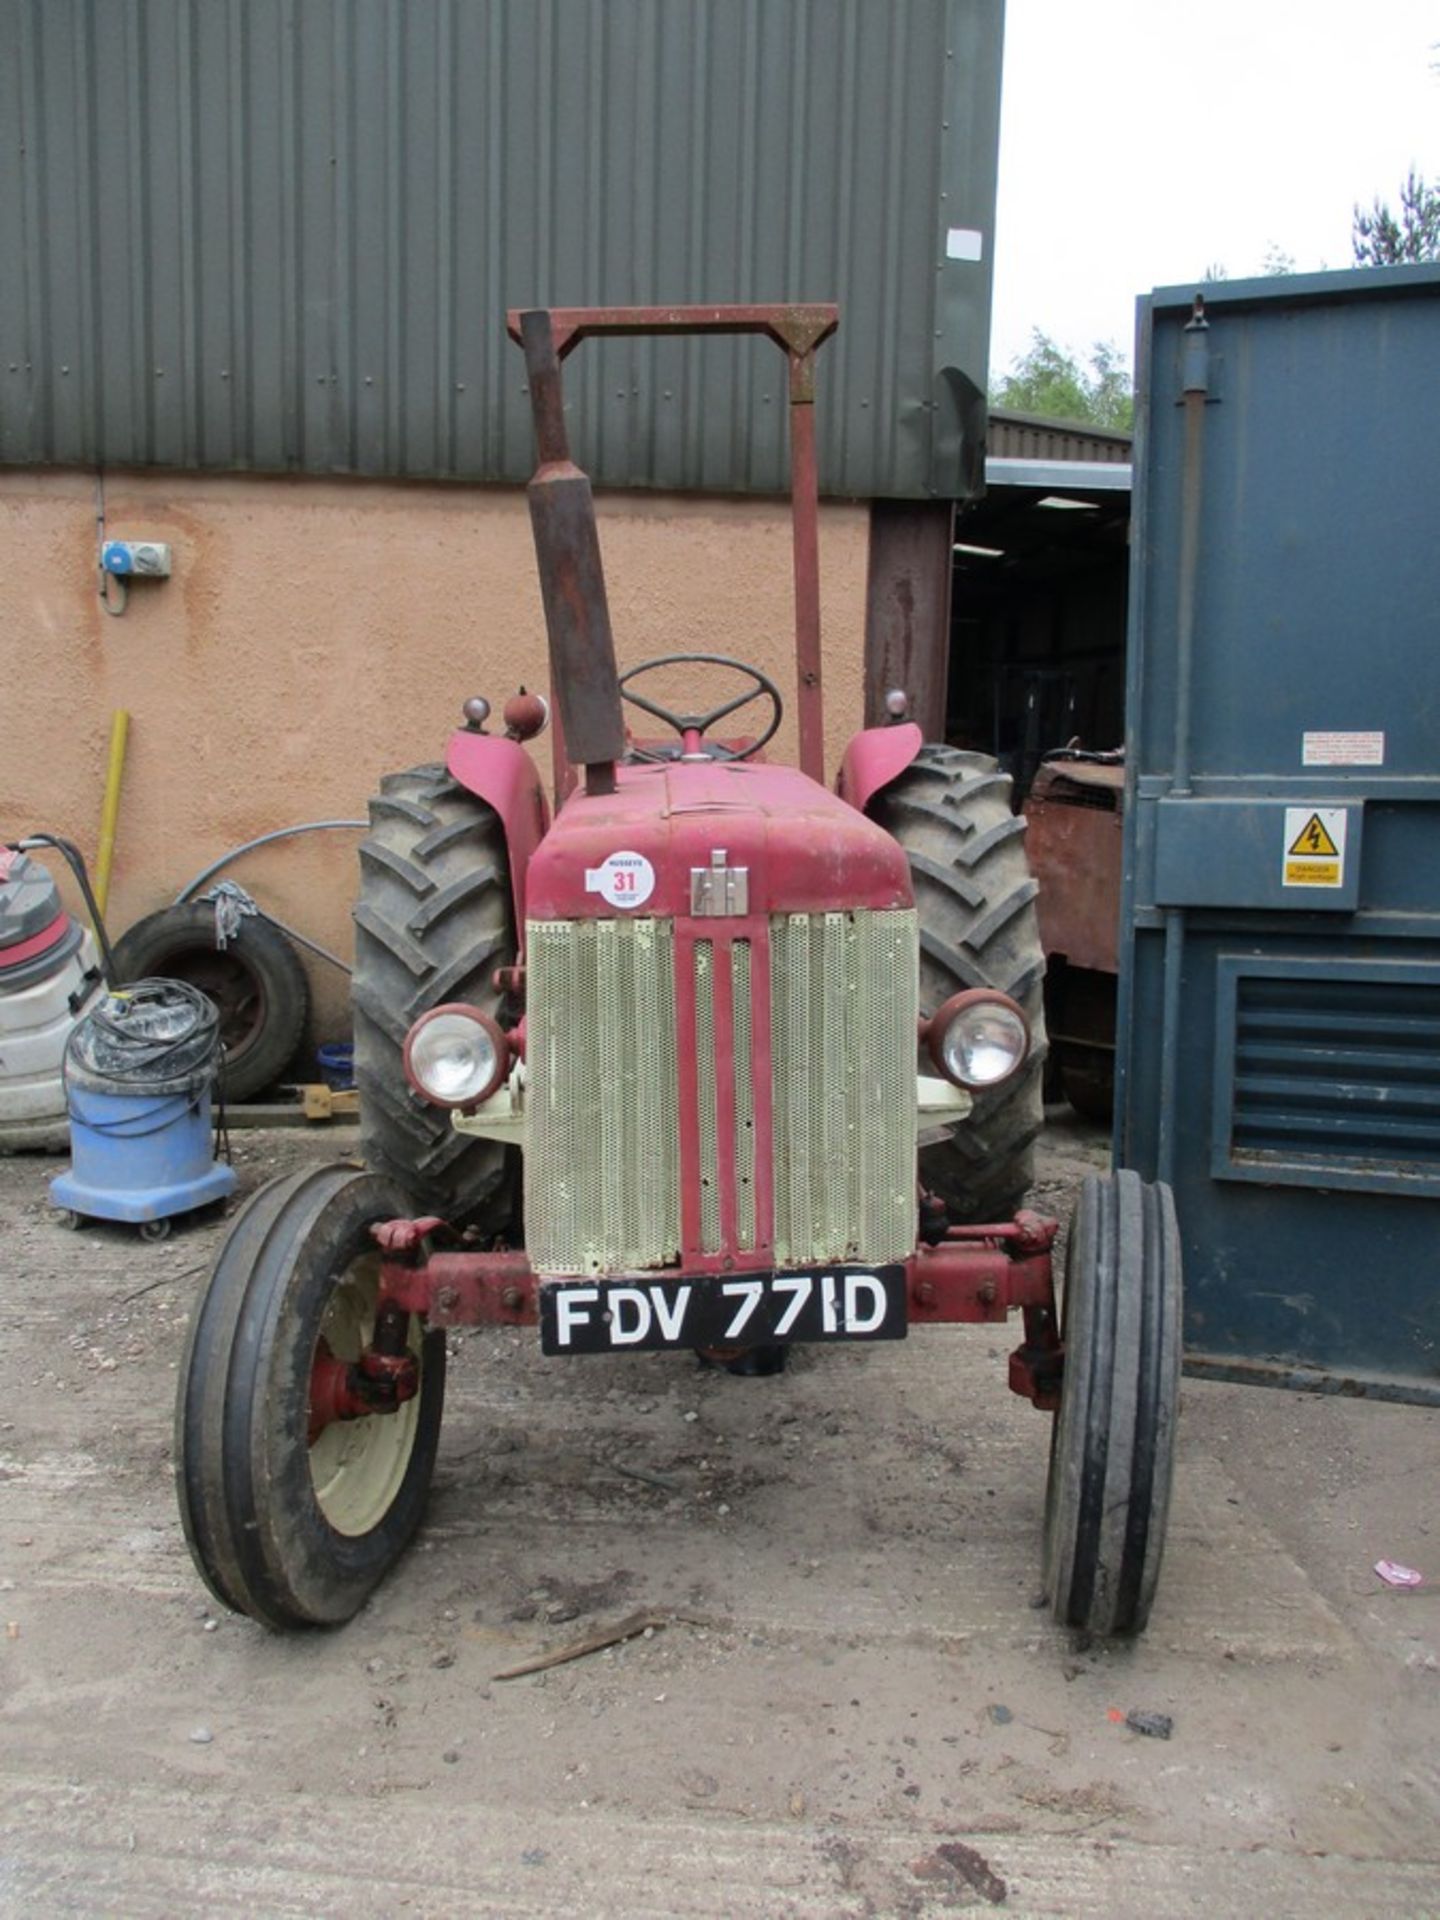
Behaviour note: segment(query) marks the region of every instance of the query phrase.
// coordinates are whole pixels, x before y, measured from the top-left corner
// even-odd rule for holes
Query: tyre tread
[[[1091,1175],[1084,1181],[1072,1226],[1064,1305],[1065,1377],[1061,1408],[1055,1419],[1046,1514],[1045,1575],[1053,1613],[1061,1624],[1107,1636],[1133,1636],[1147,1624],[1159,1575],[1172,1485],[1181,1339],[1179,1243],[1170,1191],[1125,1169],[1107,1178]]]
[[[1032,1028],[1032,1055],[1016,1081],[976,1099],[971,1115],[920,1149],[921,1181],[942,1195],[956,1218],[973,1222],[1003,1219],[1019,1208],[1032,1182],[1034,1145],[1043,1121],[1042,1078],[1046,1044],[1042,992],[1044,960],[1034,905],[1038,890],[1023,852],[1026,822],[1009,811],[1010,781],[990,757],[964,749],[926,745],[911,766],[872,803],[873,816],[903,845],[911,864],[920,923],[922,1010],[932,1013],[953,991],[979,987],[998,988],[1020,1003]]]
[[[443,1214],[455,1223],[502,1227],[512,1205],[514,1182],[505,1149],[497,1143],[455,1133],[447,1114],[422,1102],[404,1081],[400,1055],[406,1033],[419,1015],[446,1001],[465,1000],[494,1014],[500,1009],[492,972],[514,955],[516,943],[505,836],[494,810],[436,765],[385,775],[371,804],[371,829],[361,847],[361,894],[355,908],[356,962],[352,984],[357,1080],[361,1093],[362,1153],[369,1165],[399,1181],[422,1209]]]
[[[175,1420],[175,1472],[182,1522],[194,1562],[219,1602],[274,1629],[338,1624],[352,1615],[413,1534],[428,1489],[444,1395],[444,1334],[426,1333],[423,1422],[404,1481],[383,1521],[355,1542],[330,1534],[328,1563],[295,1507],[295,1477],[284,1451],[277,1459],[275,1425],[287,1409],[276,1405],[279,1357],[298,1370],[309,1368],[309,1350],[295,1300],[309,1264],[322,1275],[341,1236],[354,1237],[356,1220],[403,1211],[405,1194],[392,1182],[339,1163],[280,1177],[253,1194],[232,1225],[195,1312],[180,1377]],[[304,1384],[299,1382],[289,1409],[296,1422],[303,1421]],[[289,1456],[309,1442],[298,1428],[283,1437]]]

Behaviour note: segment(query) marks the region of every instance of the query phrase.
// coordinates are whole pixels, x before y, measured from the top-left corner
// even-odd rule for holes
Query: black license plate
[[[540,1289],[541,1347],[545,1355],[721,1347],[745,1348],[791,1342],[899,1339],[907,1334],[905,1266],[895,1264],[872,1268],[828,1268],[794,1272],[678,1279],[547,1282]]]

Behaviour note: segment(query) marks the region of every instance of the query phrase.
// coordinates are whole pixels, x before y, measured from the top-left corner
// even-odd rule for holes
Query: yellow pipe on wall
[[[122,776],[125,757],[130,717],[128,710],[120,709],[113,714],[105,792],[102,813],[94,889],[97,906],[103,915],[106,908],[116,832]]]

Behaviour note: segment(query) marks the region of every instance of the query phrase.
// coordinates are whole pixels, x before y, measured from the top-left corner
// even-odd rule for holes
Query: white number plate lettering
[[[844,1267],[785,1273],[662,1279],[635,1277],[614,1281],[546,1283],[540,1293],[541,1350],[548,1355],[676,1348],[745,1348],[799,1341],[903,1338],[907,1329],[905,1267],[897,1263],[870,1270]]]

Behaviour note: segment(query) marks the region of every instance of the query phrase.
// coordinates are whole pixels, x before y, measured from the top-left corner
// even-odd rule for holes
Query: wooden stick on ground
[[[576,1660],[638,1636],[648,1629],[662,1630],[673,1616],[642,1609],[625,1617],[611,1627],[598,1629],[590,1634],[494,1674],[492,1678],[498,1681],[520,1677]]]

